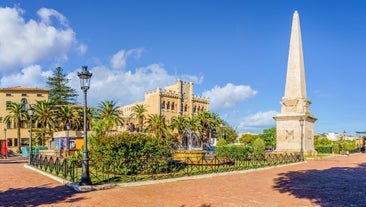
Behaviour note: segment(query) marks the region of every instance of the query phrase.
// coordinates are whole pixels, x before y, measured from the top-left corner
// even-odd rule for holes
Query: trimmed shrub
[[[219,139],[216,145],[217,146],[222,146],[227,145],[227,141],[225,139],[221,138],[222,139]]]
[[[351,151],[356,149],[356,145],[355,142],[347,142],[346,145],[346,149],[344,150]]]
[[[340,154],[340,148],[338,144],[333,144],[333,152],[336,154]]]
[[[216,146],[215,148],[215,152],[216,156],[221,158],[240,159],[247,158],[249,153],[251,152],[251,148],[247,146],[229,145],[222,145],[220,146]]]
[[[256,156],[258,158],[264,158],[265,156],[265,143],[263,139],[259,138],[257,138],[253,143],[253,152],[254,156]]]
[[[315,150],[319,153],[328,153],[328,154],[332,153],[332,150],[333,146],[331,145],[317,145],[319,146],[315,146]]]
[[[113,163],[113,169],[122,174],[142,174],[161,169],[161,166],[165,166],[173,153],[170,147],[170,142],[165,139],[158,138],[152,135],[140,133],[132,133],[124,132],[126,133],[111,135],[106,135],[98,137],[93,137],[91,140],[91,158],[96,165],[102,167],[103,164],[108,163]]]

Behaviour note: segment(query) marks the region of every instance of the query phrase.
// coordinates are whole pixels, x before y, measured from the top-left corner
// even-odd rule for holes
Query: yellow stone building
[[[129,123],[138,124],[138,120],[132,119],[131,120],[131,116],[134,112],[134,106],[138,104],[140,105],[144,105],[147,111],[145,114],[146,118],[151,114],[158,114],[163,115],[168,122],[174,116],[182,115],[188,117],[192,117],[200,111],[208,111],[209,105],[209,98],[205,97],[198,96],[193,94],[193,82],[184,82],[181,80],[177,80],[175,85],[168,86],[163,89],[159,88],[155,90],[146,92],[145,95],[145,100],[140,102],[135,102],[135,103],[119,107],[119,110],[123,111],[123,116],[125,120],[125,126],[128,126]]]
[[[25,123],[21,125],[21,139],[20,143],[18,143],[16,126],[12,122],[4,123],[4,118],[9,114],[5,107],[12,102],[28,104],[35,104],[39,100],[48,100],[49,89],[37,88],[31,88],[20,86],[16,86],[18,87],[0,88],[0,131],[2,128],[4,133],[0,136],[2,142],[6,137],[9,150],[16,152],[19,144],[22,146],[28,146],[29,140],[29,126]]]

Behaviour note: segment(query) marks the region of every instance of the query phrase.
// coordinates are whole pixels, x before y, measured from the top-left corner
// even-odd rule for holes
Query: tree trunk
[[[17,126],[17,130],[18,144],[18,151],[20,154],[21,150],[21,145],[20,130],[20,123],[18,122]]]

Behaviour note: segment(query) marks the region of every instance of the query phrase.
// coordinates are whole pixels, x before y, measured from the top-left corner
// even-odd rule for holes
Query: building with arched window
[[[29,142],[29,129],[28,122],[21,123],[21,134],[20,132],[21,137],[20,144],[17,138],[17,133],[16,124],[9,122],[4,124],[4,118],[10,113],[6,110],[6,106],[12,103],[21,103],[25,111],[25,104],[34,104],[40,100],[48,100],[49,89],[35,88],[31,88],[20,86],[16,86],[18,87],[0,88],[0,131],[5,133],[0,133],[0,140],[3,141],[6,135],[7,145],[9,149],[15,151],[19,145],[24,146],[28,146]]]
[[[165,87],[164,89],[158,88],[156,90],[145,92],[145,100],[140,102],[136,102],[132,104],[126,105],[119,108],[123,113],[124,119],[127,126],[131,123],[136,124],[138,121],[135,119],[131,118],[131,116],[134,112],[134,107],[137,105],[144,105],[147,111],[146,110],[145,116],[147,117],[151,114],[160,114],[164,116],[168,122],[172,117],[176,116],[181,115],[188,117],[192,117],[200,111],[208,111],[209,107],[209,98],[200,96],[194,95],[193,90],[193,82],[184,82],[181,80],[177,80],[176,84],[169,86]]]

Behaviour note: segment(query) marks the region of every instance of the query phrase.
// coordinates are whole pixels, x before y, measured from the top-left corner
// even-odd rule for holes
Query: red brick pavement
[[[127,187],[81,193],[76,192],[49,178],[24,168],[25,161],[16,159],[0,160],[0,206],[75,206],[86,207],[90,206],[107,207],[119,206],[154,207],[248,207],[255,206],[282,207],[321,206],[325,207],[352,206],[366,206],[366,154],[356,154],[349,156],[340,156],[316,160],[310,160],[305,163],[249,172],[206,178],[131,187]]]

